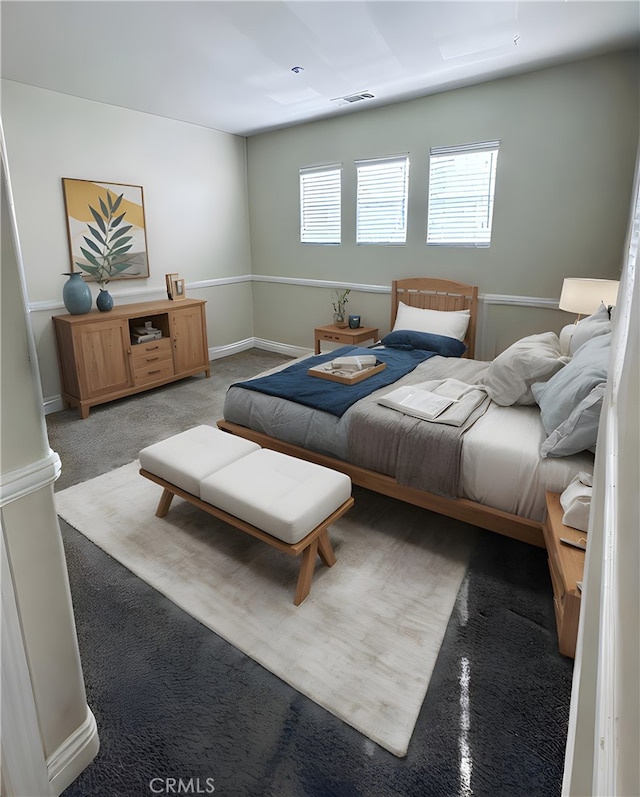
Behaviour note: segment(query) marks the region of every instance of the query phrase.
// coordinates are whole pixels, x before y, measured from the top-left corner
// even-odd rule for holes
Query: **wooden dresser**
[[[581,593],[576,582],[582,582],[586,552],[560,542],[561,537],[576,541],[586,540],[586,533],[564,525],[562,519],[564,513],[560,501],[560,493],[546,493],[547,515],[543,529],[554,596],[554,602],[560,653],[570,657],[575,657],[575,653],[581,602]]]
[[[78,406],[81,418],[88,418],[90,407],[203,372],[208,378],[210,371],[206,328],[205,301],[196,299],[186,299],[179,301],[163,300],[118,306],[108,312],[93,311],[83,315],[63,315],[53,317],[62,385],[62,396],[67,406]],[[137,344],[132,343],[132,332],[135,327],[143,327],[147,321],[162,332],[162,338]]]

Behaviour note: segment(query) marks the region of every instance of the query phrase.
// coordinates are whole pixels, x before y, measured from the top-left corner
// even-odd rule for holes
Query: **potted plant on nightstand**
[[[332,304],[334,312],[333,319],[335,326],[340,328],[344,328],[348,326],[348,322],[346,318],[346,305],[348,302],[348,296],[351,289],[346,289],[342,292],[337,289],[333,291],[334,299]]]

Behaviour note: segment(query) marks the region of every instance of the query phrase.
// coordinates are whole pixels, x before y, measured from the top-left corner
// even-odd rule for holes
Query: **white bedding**
[[[465,434],[462,451],[460,496],[536,521],[542,521],[545,514],[545,491],[561,492],[579,471],[592,473],[593,469],[593,454],[585,452],[567,457],[541,459],[539,455],[540,447],[546,436],[537,406],[519,406],[503,407],[492,402],[488,410]]]
[[[539,459],[540,446],[546,436],[537,406],[503,407],[491,402],[488,410],[465,434],[463,441],[459,496],[532,520],[542,521],[545,514],[545,494],[547,490],[561,492],[579,471],[593,472],[593,454],[585,452],[567,457]],[[349,410],[340,418],[296,403],[238,387],[231,387],[227,394],[224,410],[225,419],[295,445],[344,460],[349,459],[347,450]],[[292,364],[287,363],[262,375]]]

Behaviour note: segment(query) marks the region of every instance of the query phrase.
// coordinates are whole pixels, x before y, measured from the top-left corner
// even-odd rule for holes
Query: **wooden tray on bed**
[[[322,378],[327,380],[349,385],[360,382],[380,372],[386,368],[386,362],[377,362],[375,366],[351,373],[347,375],[342,373],[336,373],[326,370],[328,364],[325,363],[314,366],[308,369],[307,374],[311,376]]]

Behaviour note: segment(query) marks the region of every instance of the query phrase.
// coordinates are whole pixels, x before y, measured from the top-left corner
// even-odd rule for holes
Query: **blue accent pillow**
[[[546,382],[534,383],[531,388],[534,397],[540,408],[542,423],[548,436],[541,450],[542,457],[553,456],[565,456],[586,449],[593,450],[597,439],[600,411],[608,373],[612,332],[594,337],[580,346],[571,360],[559,371]]]
[[[466,350],[466,344],[452,337],[410,330],[395,330],[386,335],[381,341],[383,345],[391,348],[424,350],[432,352],[445,357],[461,357]]]

